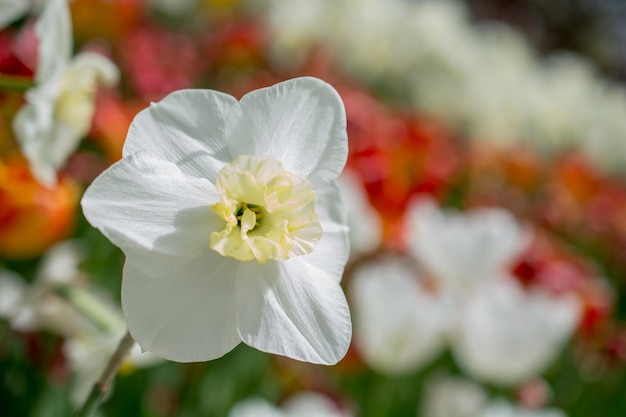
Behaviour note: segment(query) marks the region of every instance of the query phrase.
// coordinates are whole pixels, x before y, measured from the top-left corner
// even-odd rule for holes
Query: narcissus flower
[[[222,356],[243,341],[256,349],[314,363],[334,364],[345,355],[351,336],[350,314],[340,283],[349,250],[346,215],[335,180],[344,166],[347,156],[346,119],[342,101],[331,86],[315,78],[300,78],[246,94],[239,102],[229,95],[209,90],[184,90],[175,92],[138,114],[130,128],[121,160],[94,181],[81,201],[87,219],[125,252],[126,258],[122,286],[122,304],[130,332],[142,348],[170,360],[185,362],[209,360]]]
[[[26,103],[17,113],[13,122],[13,128],[18,142],[23,153],[28,160],[34,176],[43,184],[51,186],[56,184],[56,171],[65,164],[68,157],[74,152],[82,137],[88,133],[95,110],[95,95],[98,85],[114,85],[119,77],[118,69],[110,60],[96,53],[84,52],[72,58],[72,26],[67,0],[50,0],[46,5],[35,27],[39,43],[38,63],[35,78],[36,86],[25,92]]]

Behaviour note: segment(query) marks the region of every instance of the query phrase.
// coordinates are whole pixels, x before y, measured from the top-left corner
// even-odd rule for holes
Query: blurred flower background
[[[336,367],[317,366],[259,352],[242,344],[219,360],[179,365],[136,350],[125,363],[100,414],[146,416],[371,416],[476,417],[520,416],[619,417],[626,411],[626,31],[626,4],[618,0],[587,1],[493,0],[303,0],[283,1],[207,0],[71,0],[71,31],[56,40],[42,35],[41,11],[47,0],[0,0],[0,403],[5,416],[51,416],[72,414],[98,377],[126,329],[119,302],[123,253],[86,222],[78,205],[83,191],[98,174],[119,159],[129,124],[138,111],[176,89],[211,88],[239,97],[251,90],[304,74],[319,77],[337,88],[347,108],[350,154],[341,183],[349,210],[351,255],[343,282],[352,313],[354,335],[349,353]],[[42,103],[44,97],[55,125],[20,121],[30,105]],[[31,127],[48,138],[44,148],[32,150],[23,133]],[[79,69],[87,66],[88,75],[62,75]]]

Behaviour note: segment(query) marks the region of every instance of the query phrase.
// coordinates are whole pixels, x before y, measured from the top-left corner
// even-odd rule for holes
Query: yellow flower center
[[[220,254],[244,261],[256,259],[259,263],[265,263],[268,259],[281,260],[310,253],[321,238],[322,231],[318,216],[315,211],[317,197],[309,181],[285,170],[279,162],[269,156],[263,158],[245,155],[241,155],[220,170],[216,183],[216,189],[223,197],[222,201],[212,206],[213,211],[225,221],[225,227],[220,231],[211,233],[210,247]]]

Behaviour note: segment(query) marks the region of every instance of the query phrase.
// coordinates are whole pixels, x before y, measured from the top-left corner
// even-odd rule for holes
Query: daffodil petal
[[[245,262],[240,264],[237,276],[237,310],[239,319],[238,328],[242,340],[248,345],[265,352],[283,355],[299,360],[320,364],[335,364],[344,356],[350,343],[351,331],[350,315],[344,293],[334,278],[298,258],[294,258],[281,262],[270,261],[262,266],[255,262]]]
[[[344,167],[347,157],[346,116],[341,99],[336,91],[328,84],[318,79],[307,77],[303,77],[277,84],[273,86],[248,93],[240,100],[241,110],[232,112],[228,121],[230,139],[228,144],[233,157],[243,154],[258,156],[270,155],[282,163],[285,169],[303,178],[307,178],[315,184],[319,181],[326,182],[335,179]]]
[[[437,279],[440,285],[447,290],[456,291],[466,291],[482,282],[491,280],[502,275],[510,264],[521,252],[529,241],[529,231],[506,210],[495,208],[478,209],[465,213],[441,210],[432,202],[417,201],[410,204],[408,210],[409,249],[416,258],[420,260]]]
[[[143,249],[166,255],[171,255],[189,258],[197,256],[209,247],[210,233],[221,228],[223,222],[209,207],[220,199],[212,184],[206,179],[188,177],[175,165],[142,152],[126,157],[99,176],[86,192],[82,200],[83,211],[88,221],[131,257],[134,249]]]
[[[409,373],[424,367],[443,350],[449,318],[448,310],[442,298],[430,293],[420,286],[418,279],[408,265],[400,259],[390,258],[379,262],[363,264],[356,268],[350,284],[350,296],[355,322],[355,343],[365,361],[373,368],[385,373]]]
[[[63,71],[71,56],[73,43],[72,26],[69,7],[66,0],[50,0],[44,9],[41,16],[35,26],[35,31],[39,41],[39,52],[36,76],[37,84],[58,76]]]
[[[68,126],[53,121],[54,103],[59,93],[59,87],[51,81],[30,89],[26,94],[26,102],[20,109],[13,120],[13,127],[18,142],[23,153],[27,157],[31,171],[37,180],[48,186],[55,185],[57,177],[56,172],[65,162],[68,155],[75,150],[81,140],[81,134]]]
[[[192,362],[212,360],[222,356],[231,350],[241,342],[236,329],[236,313],[235,309],[236,281],[231,272],[235,267],[235,261],[212,253],[207,253],[185,269],[185,274],[156,280],[143,274],[130,263],[126,263],[123,274],[122,289],[122,305],[130,333],[143,350],[152,352],[166,359],[179,362]]]
[[[322,269],[337,282],[341,281],[345,267],[349,254],[349,231],[346,225],[347,212],[337,185],[333,183],[326,186],[321,189],[317,190],[317,212],[319,216],[323,232],[321,240],[317,244],[311,253],[302,257],[301,259],[312,266]],[[369,225],[361,225],[365,228]]]
[[[169,95],[159,102],[151,105],[136,116],[129,130],[123,151],[124,157],[142,150],[148,150],[158,157],[177,164],[181,170],[194,176],[208,178],[214,183],[218,172],[224,164],[232,160],[225,139],[225,119],[232,107],[237,107],[238,103],[234,98],[226,94],[210,90],[180,90]]]

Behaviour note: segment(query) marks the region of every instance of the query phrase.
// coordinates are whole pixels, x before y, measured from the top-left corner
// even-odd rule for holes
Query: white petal
[[[429,271],[433,273],[445,290],[454,291],[462,291],[467,290],[483,281],[493,279],[501,275],[520,253],[528,242],[528,231],[507,211],[500,209],[479,209],[466,213],[440,211],[433,203],[419,202],[411,204],[408,210],[409,248],[412,254],[424,264]]]
[[[321,270],[315,269],[297,257],[283,262],[270,261],[264,265],[253,262],[242,262],[237,277],[237,306],[239,318],[239,332],[244,343],[265,352],[283,355],[302,361],[328,365],[337,363],[345,354],[349,345],[351,336],[351,323],[347,302],[339,284]]]
[[[214,183],[218,172],[224,164],[232,160],[225,140],[225,116],[233,109],[238,107],[237,101],[229,95],[210,90],[180,90],[169,95],[157,103],[153,103],[136,116],[129,130],[123,150],[124,157],[141,150],[147,150],[168,161],[176,163],[183,171],[198,177],[208,178]]]
[[[0,317],[5,318],[11,318],[22,306],[27,288],[26,283],[21,276],[11,271],[3,269],[0,269]]]
[[[346,117],[343,104],[337,92],[328,84],[318,79],[307,77],[303,77],[283,82],[270,87],[253,91],[243,97],[240,102],[241,108],[240,112],[233,112],[228,120],[229,128],[229,146],[233,157],[242,154],[261,156],[270,155],[281,162],[285,168],[301,177],[310,179],[314,184],[318,181],[325,182],[335,179],[344,167],[347,157]]]
[[[347,214],[346,207],[343,203],[343,198],[336,184],[330,184],[317,191],[317,204],[316,211],[319,216],[323,231],[322,238],[317,244],[311,253],[300,258],[313,267],[322,269],[338,282],[342,279],[343,274],[348,257],[350,244],[348,236],[348,229],[346,225],[346,220]]]
[[[188,177],[173,164],[151,156],[144,152],[124,158],[99,176],[90,186],[83,197],[82,202],[83,211],[88,221],[131,257],[136,254],[135,249],[151,251],[164,255],[170,255],[191,258],[199,255],[208,247],[211,233],[223,226],[223,221],[213,213],[210,206],[221,198],[207,179]]]
[[[118,67],[109,59],[101,54],[90,52],[82,52],[75,57],[69,65],[68,71],[70,71],[78,77],[84,77],[90,81],[95,79],[97,85],[102,85],[108,87],[113,87],[118,83],[120,75]]]
[[[460,366],[472,375],[485,381],[508,386],[518,384],[541,373],[557,356],[566,340],[570,337],[578,321],[580,306],[576,299],[568,297],[555,298],[541,293],[527,293],[511,278],[489,283],[475,292],[468,300],[468,304],[459,316],[459,329],[453,344],[453,352]]]
[[[25,14],[28,10],[30,6],[29,2],[24,0],[0,0],[0,29],[2,29],[12,22]]]
[[[353,310],[355,326],[355,343],[364,360],[373,368],[385,373],[408,373],[424,367],[442,351],[448,323],[448,317],[444,302],[439,298],[423,289],[412,270],[400,259],[393,258],[374,263],[364,264],[355,270],[350,283],[350,299]]]
[[[13,120],[13,128],[18,142],[23,153],[28,160],[31,171],[37,180],[43,184],[49,186],[56,184],[56,172],[65,162],[67,158],[77,147],[82,134],[62,124],[56,124],[54,120],[54,104],[60,92],[60,87],[55,80],[42,84],[29,90],[26,94],[26,102],[20,109]]]
[[[481,410],[483,410],[487,401],[488,395],[482,386],[468,379],[441,374],[436,374],[435,376],[428,379],[422,395],[421,410],[420,415],[424,417],[475,417],[480,415]]]
[[[492,401],[481,413],[477,414],[478,417],[566,417],[565,413],[558,409],[553,408],[547,409],[528,409],[513,405],[503,400]]]
[[[63,70],[70,59],[72,52],[73,39],[72,34],[72,25],[69,7],[66,0],[49,0],[46,5],[35,27],[36,34],[39,40],[39,46],[38,65],[36,73],[36,82],[40,83],[51,78],[55,78]]]
[[[127,261],[124,268],[122,286],[122,305],[130,333],[144,351],[149,351],[166,359],[179,362],[190,362],[211,360],[222,356],[231,350],[241,341],[237,333],[235,305],[235,261],[215,254],[209,250],[203,257],[197,259],[175,275],[165,279],[153,279],[144,275]]]
[[[322,394],[312,391],[303,391],[291,397],[283,404],[283,408],[288,414],[288,416],[297,417],[347,417],[348,414],[345,414],[340,411],[335,403],[328,397]]]
[[[261,398],[248,398],[236,404],[231,410],[228,415],[228,417],[289,417],[286,413],[267,401]]]

